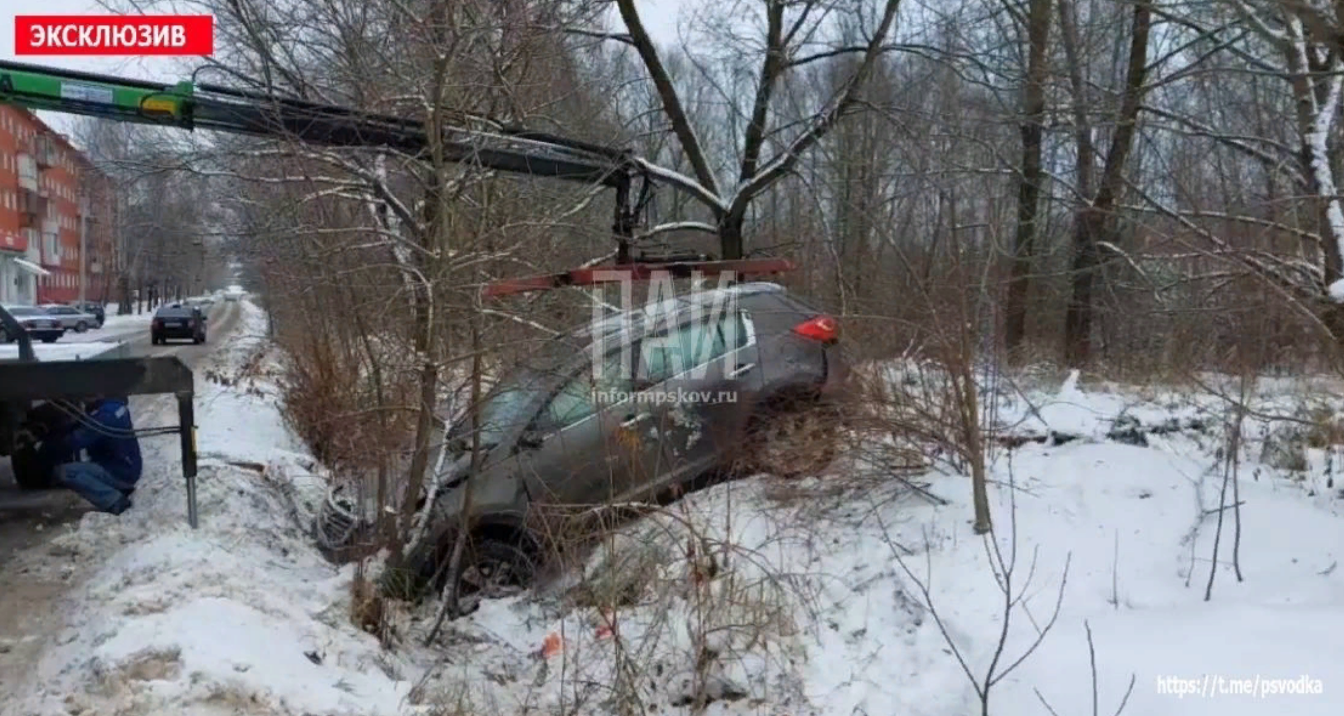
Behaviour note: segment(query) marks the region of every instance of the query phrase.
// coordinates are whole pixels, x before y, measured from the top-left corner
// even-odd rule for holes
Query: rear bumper
[[[166,328],[152,329],[152,335],[164,338],[176,338],[185,339],[194,338],[200,335],[203,331],[197,328],[173,327],[164,327]]]
[[[831,345],[823,349],[823,358],[826,375],[820,390],[822,397],[827,398],[841,398],[846,392],[850,371],[849,367],[838,345]]]
[[[30,338],[41,340],[45,340],[58,339],[63,336],[65,329],[60,327],[59,329],[36,329],[27,331]]]

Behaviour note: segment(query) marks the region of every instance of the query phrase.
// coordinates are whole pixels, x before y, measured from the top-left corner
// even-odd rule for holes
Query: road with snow
[[[83,500],[66,491],[23,492],[16,488],[8,459],[0,457],[0,694],[10,693],[6,685],[15,683],[17,670],[25,667],[43,643],[43,635],[50,636],[47,621],[54,616],[47,605],[66,588],[74,570],[35,570],[33,565],[54,559],[46,551],[47,544],[62,526],[79,520],[90,508]],[[240,313],[237,302],[215,304],[208,318],[209,332],[207,344],[171,343],[165,346],[151,346],[148,327],[150,315],[111,316],[103,328],[79,334],[68,333],[59,343],[122,341],[130,344],[133,357],[175,355],[193,369],[236,329]],[[172,402],[167,396],[142,396],[131,399],[138,428],[175,424],[176,413]],[[150,439],[174,442],[175,435]]]

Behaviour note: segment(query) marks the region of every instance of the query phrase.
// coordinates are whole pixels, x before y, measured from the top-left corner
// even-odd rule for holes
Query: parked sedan
[[[60,339],[65,334],[65,329],[59,320],[41,309],[30,306],[7,306],[3,307],[26,329],[30,338],[40,340],[45,343],[52,343]],[[0,342],[9,343],[16,341],[18,336],[11,336],[3,325],[0,325]]]
[[[179,303],[174,303],[162,307],[155,313],[151,325],[151,344],[164,344],[169,339],[188,339],[197,344],[205,343],[206,339],[206,316],[199,308]]]
[[[61,304],[45,304],[39,307],[48,314],[58,319],[65,330],[73,330],[78,333],[82,333],[100,324],[96,316],[78,309],[72,306]]]
[[[102,303],[94,301],[76,301],[69,304],[71,307],[94,316],[99,328],[103,326],[106,317],[105,308]]]

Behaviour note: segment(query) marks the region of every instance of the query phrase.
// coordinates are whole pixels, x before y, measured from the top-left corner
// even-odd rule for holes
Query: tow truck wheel
[[[11,463],[16,482],[21,489],[28,490],[41,490],[50,489],[54,486],[51,474],[43,472],[40,468],[36,450],[30,447],[16,449],[11,456]]]

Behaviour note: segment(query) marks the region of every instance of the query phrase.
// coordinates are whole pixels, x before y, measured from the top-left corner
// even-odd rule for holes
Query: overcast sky
[[[86,71],[120,75],[132,78],[172,83],[181,79],[180,60],[169,58],[76,57],[15,57],[14,18],[18,15],[59,15],[100,14],[104,11],[92,0],[0,0],[0,48],[0,58]],[[651,35],[660,42],[673,43],[677,41],[677,22],[683,5],[687,5],[690,0],[637,0],[641,16]],[[59,131],[68,133],[72,125],[70,116],[42,112],[41,117]],[[613,21],[619,22],[613,8]]]

